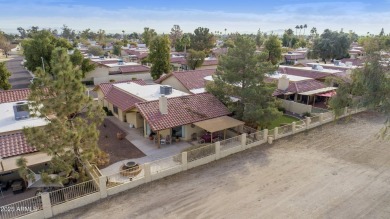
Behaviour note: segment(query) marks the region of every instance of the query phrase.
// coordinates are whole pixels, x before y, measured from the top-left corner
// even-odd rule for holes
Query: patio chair
[[[167,135],[165,139],[166,143],[167,144],[171,144],[172,143],[172,139],[170,135]]]
[[[197,137],[197,142],[198,144],[202,144],[206,142],[205,141],[203,138],[199,137]]]

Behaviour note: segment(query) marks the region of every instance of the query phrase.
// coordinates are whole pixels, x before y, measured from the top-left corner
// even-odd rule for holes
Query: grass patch
[[[296,121],[298,121],[300,120],[296,118],[291,116],[286,115],[282,115],[282,116],[272,122],[267,128],[270,129],[274,129],[276,127],[280,127],[282,123],[283,124],[289,124]]]

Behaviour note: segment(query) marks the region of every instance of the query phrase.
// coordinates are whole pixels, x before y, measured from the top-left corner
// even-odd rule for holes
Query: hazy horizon
[[[134,2],[89,0],[85,1],[65,0],[18,0],[12,1],[0,0],[0,8],[5,8],[0,15],[0,30],[17,34],[17,27],[29,28],[34,25],[43,28],[51,28],[60,30],[63,24],[78,31],[88,28],[93,30],[104,29],[108,33],[121,33],[123,29],[127,33],[136,32],[141,33],[144,27],[154,28],[158,33],[169,33],[172,26],[178,23],[184,32],[191,32],[198,27],[208,27],[212,32],[219,31],[224,32],[225,27],[228,33],[234,32],[247,33],[256,33],[259,28],[265,32],[275,31],[280,32],[291,27],[295,31],[295,26],[307,24],[306,34],[310,33],[311,27],[316,27],[320,34],[326,28],[339,31],[343,29],[347,33],[350,29],[363,36],[368,32],[378,34],[383,27],[388,34],[387,28],[390,21],[390,0],[384,0],[373,2],[366,0],[313,1],[283,0],[269,2],[257,1],[234,2],[218,1],[207,1],[201,0],[191,3],[176,0],[167,2],[154,0]]]

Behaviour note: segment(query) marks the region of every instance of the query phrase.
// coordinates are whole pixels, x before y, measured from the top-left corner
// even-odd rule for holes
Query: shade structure
[[[52,187],[64,187],[62,183],[53,183],[45,184],[42,180],[41,174],[35,174],[35,180],[28,180],[28,188],[35,188]],[[53,178],[57,177],[57,175],[55,174],[50,174],[49,176]]]
[[[194,125],[207,131],[212,133],[215,132],[231,128],[236,127],[242,125],[244,125],[244,122],[241,121],[230,117],[228,116],[221,116],[223,117],[219,117],[194,123],[193,122]]]
[[[335,95],[336,93],[336,91],[332,91],[328,92],[319,94],[316,94],[316,96],[329,97],[331,97]]]

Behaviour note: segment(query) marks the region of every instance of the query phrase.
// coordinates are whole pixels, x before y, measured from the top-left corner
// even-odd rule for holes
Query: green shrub
[[[311,113],[310,112],[306,112],[302,114],[304,117],[311,117]]]

